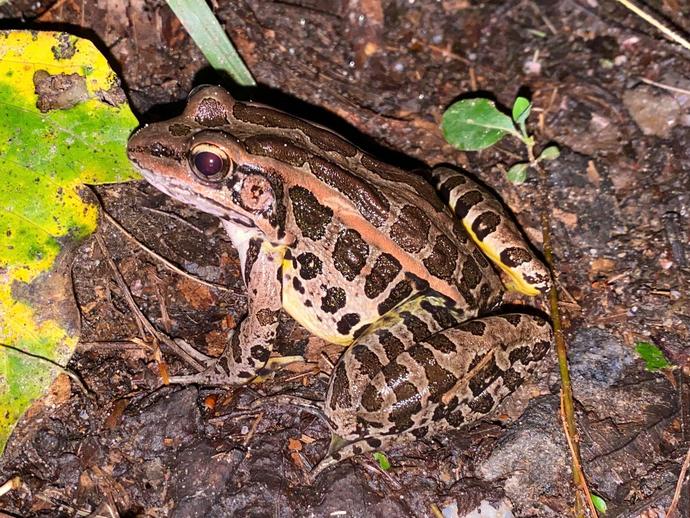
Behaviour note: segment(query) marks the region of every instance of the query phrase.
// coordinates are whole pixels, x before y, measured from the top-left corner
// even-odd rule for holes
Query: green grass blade
[[[255,86],[256,82],[247,68],[213,13],[206,3],[201,0],[167,0],[167,2],[211,65],[216,70],[227,73],[234,81],[243,86]]]

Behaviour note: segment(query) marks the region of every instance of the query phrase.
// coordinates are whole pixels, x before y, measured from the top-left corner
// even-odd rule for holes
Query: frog
[[[218,358],[206,358],[205,368],[194,374],[174,377],[175,382],[237,387],[251,383],[265,368],[273,351],[281,310],[286,312],[315,336],[345,347],[330,376],[325,401],[313,402],[332,432],[331,447],[311,473],[315,476],[345,459],[460,428],[486,417],[528,377],[550,348],[553,332],[547,319],[534,311],[500,311],[506,287],[533,297],[545,292],[552,284],[549,268],[539,258],[499,199],[471,176],[449,166],[437,166],[422,174],[384,163],[329,129],[261,104],[237,100],[221,87],[204,85],[191,93],[183,113],[169,120],[145,125],[131,135],[127,149],[129,159],[149,184],[179,201],[218,218],[238,253],[241,272],[247,292],[247,316],[228,337],[225,350]]]

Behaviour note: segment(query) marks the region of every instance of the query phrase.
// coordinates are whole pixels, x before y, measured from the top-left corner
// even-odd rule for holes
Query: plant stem
[[[527,149],[528,158],[530,166],[536,168],[540,175],[546,175],[545,171],[538,165],[538,162],[534,154],[534,140],[525,133],[526,137],[523,141]],[[547,259],[549,268],[552,270],[552,265],[551,261]],[[546,246],[546,234],[544,234],[544,239],[544,246]],[[542,231],[544,232],[543,221],[542,223]],[[549,202],[548,195],[546,201]],[[543,187],[546,187],[545,183]]]
[[[526,127],[525,121],[521,121],[520,123],[519,121],[519,126],[522,136],[521,140],[527,145],[527,143],[530,139],[530,138],[527,132]]]
[[[551,203],[548,186],[548,175],[542,166],[534,159],[533,145],[527,145],[527,151],[531,166],[538,171],[543,193],[541,220],[544,256],[548,267],[552,274],[553,282],[549,292],[549,301],[550,311],[554,332],[555,347],[560,371],[562,396],[561,403],[568,443],[570,444],[573,457],[572,462],[573,480],[577,488],[588,487],[582,468],[579,440],[574,414],[574,407],[570,375],[568,366],[567,347],[563,332],[558,302],[558,294],[554,272],[553,252],[550,228],[551,228],[549,216]]]

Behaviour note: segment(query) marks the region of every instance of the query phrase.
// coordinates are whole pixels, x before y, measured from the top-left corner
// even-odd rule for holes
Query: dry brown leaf
[[[182,295],[186,301],[196,310],[204,310],[212,306],[217,302],[216,298],[209,287],[184,277],[180,277],[177,283],[176,289],[178,293]]]
[[[593,260],[590,265],[590,278],[604,273],[609,273],[614,270],[616,266],[616,262],[608,258],[600,257]]]
[[[578,218],[576,213],[567,212],[557,208],[553,208],[553,214],[554,218],[559,221],[566,225],[567,227],[572,229],[577,227],[578,222]]]

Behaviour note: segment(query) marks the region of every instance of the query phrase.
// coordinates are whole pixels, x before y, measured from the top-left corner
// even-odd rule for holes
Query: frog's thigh
[[[535,295],[548,289],[550,282],[549,272],[542,262],[535,256],[511,217],[503,206],[492,194],[468,177],[455,170],[442,166],[433,169],[432,174],[437,189],[445,199],[472,238],[482,250],[494,263],[508,274],[517,290],[529,295]]]
[[[334,427],[334,433],[343,439],[342,446],[322,461],[327,464],[357,454],[380,448],[393,441],[399,442],[477,420],[493,410],[500,400],[518,387],[550,347],[552,331],[548,323],[539,317],[523,314],[509,314],[475,319],[429,335],[407,346],[394,335],[405,335],[400,328],[402,321],[395,322],[390,329],[381,328],[363,337],[347,351],[335,369],[325,407],[326,412]]]

